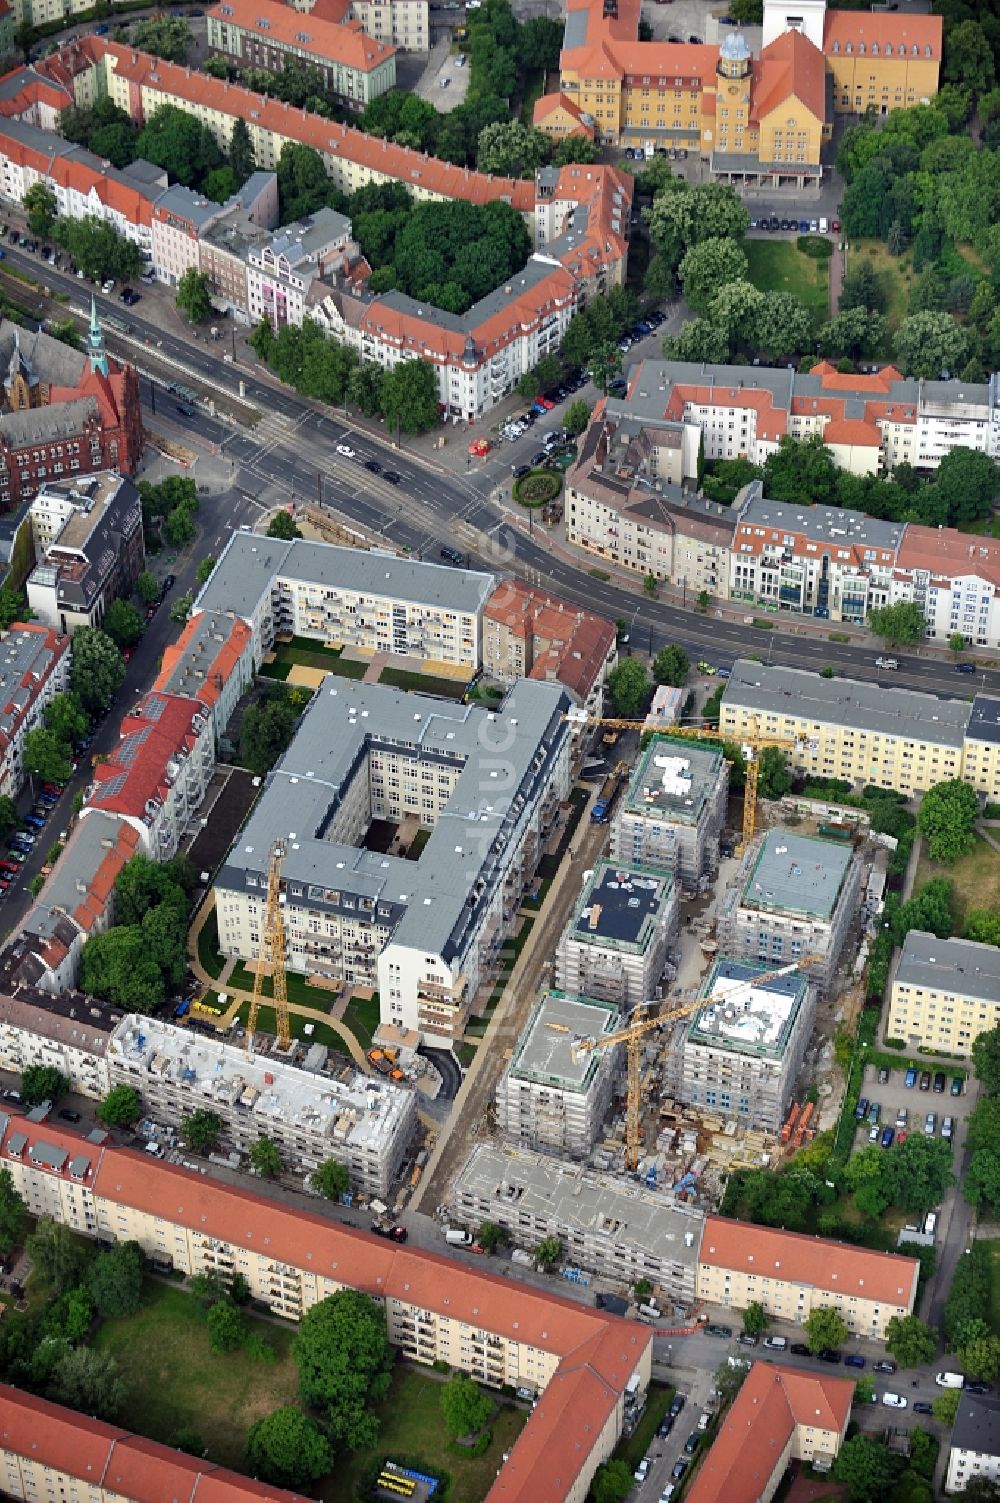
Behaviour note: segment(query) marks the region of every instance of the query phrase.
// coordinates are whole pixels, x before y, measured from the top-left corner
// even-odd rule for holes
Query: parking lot
[[[945,1119],[950,1118],[952,1123],[951,1139],[957,1162],[961,1160],[965,1130],[965,1120],[975,1103],[976,1092],[967,1087],[964,1073],[956,1063],[951,1069],[914,1066],[915,1083],[908,1087],[905,1083],[908,1076],[908,1061],[903,1060],[899,1067],[886,1072],[871,1066],[866,1068],[861,1094],[871,1111],[873,1104],[880,1109],[876,1136],[872,1138],[872,1124],[868,1125],[867,1136],[873,1141],[881,1141],[887,1128],[892,1130],[894,1143],[900,1133],[926,1132],[928,1136],[942,1137]],[[952,1095],[953,1081],[959,1077],[964,1082],[961,1095]],[[944,1090],[934,1089],[935,1077],[944,1078]],[[856,1145],[861,1147],[864,1141],[860,1124]],[[928,1114],[934,1115],[933,1133],[928,1122]],[[921,1088],[922,1076],[930,1082],[925,1090]],[[902,1109],[906,1112],[905,1123],[898,1116]]]

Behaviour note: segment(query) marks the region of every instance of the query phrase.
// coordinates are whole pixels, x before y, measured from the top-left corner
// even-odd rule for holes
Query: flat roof
[[[860,544],[896,553],[904,535],[906,524],[878,519],[861,512],[835,507],[812,506],[802,503],[792,504],[777,502],[760,495],[751,498],[739,520],[745,524],[770,528],[786,533],[797,533],[809,539],[847,546]]]
[[[677,823],[696,823],[705,803],[727,771],[721,751],[681,739],[671,739],[667,734],[653,737],[642,751],[628,785],[622,807],[630,813]]]
[[[827,919],[832,915],[846,875],[854,856],[852,845],[802,835],[781,826],[767,831],[761,840],[759,851],[741,894],[741,906],[768,911],[783,911]]]
[[[928,932],[911,930],[905,938],[895,977],[897,983],[934,989],[1000,1004],[1000,950],[994,946],[959,938],[941,940]]]
[[[599,1037],[614,1031],[620,1013],[616,1006],[585,997],[570,996],[560,991],[548,990],[538,999],[514,1049],[508,1073],[518,1079],[553,1085],[565,1091],[585,1092],[599,1069],[605,1051],[598,1049],[579,1051],[576,1046],[579,1040]]]
[[[728,1004],[723,1000],[734,984],[765,973],[768,966],[716,957],[702,988],[702,995],[712,1000],[694,1016],[688,1031],[688,1041],[761,1057],[782,1058],[808,990],[808,979],[797,971],[739,992],[738,999]]]
[[[693,1274],[697,1261],[703,1223],[703,1213],[674,1201],[669,1195],[607,1175],[569,1165],[530,1151],[479,1143],[472,1149],[453,1185],[451,1200],[455,1204],[466,1189],[478,1198],[512,1206],[531,1218],[537,1226],[560,1227],[605,1239],[609,1244],[634,1246],[658,1261],[672,1261]]]
[[[107,1060],[183,1087],[199,1105],[241,1109],[266,1134],[272,1121],[328,1139],[332,1151],[339,1145],[382,1153],[405,1125],[413,1102],[410,1090],[390,1082],[371,1078],[352,1068],[338,1076],[308,1072],[273,1055],[248,1057],[241,1046],[195,1034],[159,1019],[129,1013],[121,1020],[108,1041]]]
[[[578,943],[639,953],[647,951],[656,931],[665,921],[675,897],[673,876],[670,872],[643,864],[625,865],[602,859],[587,877],[570,924],[570,937]]]
[[[936,697],[928,693],[838,677],[826,679],[811,671],[741,659],[734,664],[722,700],[722,709],[739,708],[761,716],[791,717],[820,726],[852,727],[890,736],[959,748],[963,745],[973,706],[968,701]]]
[[[996,1457],[1000,1456],[1000,1397],[992,1394],[978,1395],[966,1391],[961,1393],[951,1438],[951,1447]]]
[[[973,703],[967,738],[1000,746],[1000,698],[977,694]]]

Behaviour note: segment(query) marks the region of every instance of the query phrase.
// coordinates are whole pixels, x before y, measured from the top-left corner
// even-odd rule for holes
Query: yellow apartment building
[[[909,1049],[920,1048],[968,1058],[976,1037],[1000,1024],[1000,951],[994,946],[961,939],[939,940],[935,935],[911,930],[905,939],[892,984],[886,1036],[904,1040]]]

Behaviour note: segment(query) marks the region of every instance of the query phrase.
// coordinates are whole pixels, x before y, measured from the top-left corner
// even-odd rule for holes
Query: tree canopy
[[[373,1409],[387,1394],[393,1358],[387,1334],[385,1310],[361,1292],[346,1288],[310,1307],[300,1322],[292,1350],[299,1377],[300,1396],[305,1404],[323,1413],[335,1443],[350,1448],[373,1444],[378,1434],[378,1421]]]
[[[106,1126],[126,1128],[133,1126],[139,1119],[142,1109],[139,1094],[133,1086],[119,1085],[112,1088],[104,1098],[97,1110],[98,1117]]]
[[[125,675],[125,666],[120,653],[111,638],[99,628],[83,626],[74,631],[71,645],[72,659],[70,678],[72,688],[84,708],[91,713],[102,712],[110,705]]]
[[[69,1089],[69,1081],[55,1066],[31,1065],[25,1068],[22,1074],[20,1091],[23,1104],[27,1107],[33,1108],[47,1101],[54,1105]]]
[[[608,689],[616,715],[626,718],[635,718],[641,709],[649,689],[649,681],[645,668],[637,658],[626,658],[617,664],[608,677]]]
[[[914,645],[923,640],[927,623],[917,602],[901,601],[891,605],[870,608],[867,617],[868,624],[873,634],[882,639],[887,647]]]
[[[16,1188],[10,1170],[5,1166],[0,1168],[0,1256],[6,1256],[22,1243],[27,1223],[27,1215],[24,1202]]]
[[[453,1437],[459,1438],[475,1434],[484,1426],[493,1410],[493,1401],[465,1374],[455,1373],[441,1389],[441,1409],[446,1428]]]
[[[933,860],[950,864],[973,849],[975,845],[974,827],[980,813],[978,797],[970,785],[959,779],[951,779],[935,785],[923,794],[917,817],[917,829],[927,842],[929,854]]]
[[[328,1441],[312,1417],[306,1415],[294,1405],[286,1405],[253,1422],[248,1432],[246,1447],[247,1460],[254,1476],[284,1488],[304,1488],[329,1472],[332,1464],[332,1452]]]
[[[902,1317],[891,1317],[886,1326],[886,1348],[897,1360],[902,1368],[921,1366],[932,1361],[937,1351],[937,1336],[935,1331],[913,1314]]]
[[[140,1245],[133,1240],[115,1244],[91,1260],[87,1273],[87,1289],[97,1313],[105,1318],[118,1318],[133,1315],[142,1304],[145,1255]]]
[[[831,1307],[814,1307],[804,1322],[804,1329],[810,1352],[815,1353],[828,1349],[837,1349],[846,1339],[849,1333],[845,1322],[837,1310]]]

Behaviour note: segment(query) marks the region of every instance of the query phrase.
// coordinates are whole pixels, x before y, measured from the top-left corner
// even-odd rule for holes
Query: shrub
[[[810,234],[797,237],[796,245],[798,250],[805,255],[817,260],[829,259],[833,252],[833,242],[825,237]]]
[[[539,468],[518,479],[513,486],[514,499],[523,506],[535,508],[548,504],[558,496],[562,484],[560,476],[552,470]]]

